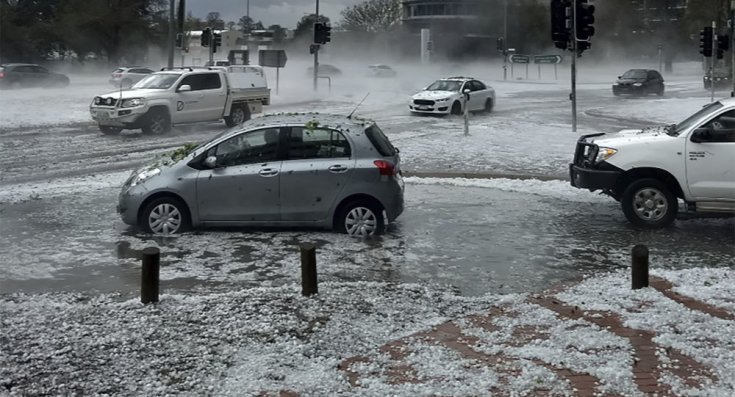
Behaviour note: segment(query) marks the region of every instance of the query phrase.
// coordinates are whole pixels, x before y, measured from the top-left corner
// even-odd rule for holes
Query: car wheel
[[[119,134],[122,130],[122,128],[121,127],[109,126],[101,126],[100,124],[99,128],[102,133],[106,135],[115,135]]]
[[[658,91],[655,93],[659,96],[663,96],[664,94],[664,87],[662,87],[664,86],[660,87]]]
[[[616,96],[620,96],[620,92],[619,92],[615,90],[613,90],[613,95]]]
[[[337,215],[336,221],[338,230],[351,236],[362,237],[383,234],[385,227],[382,211],[380,207],[369,201],[363,200],[358,200],[349,203],[342,208]]]
[[[489,98],[488,98],[485,103],[484,112],[489,113],[491,113],[493,108],[493,100]]]
[[[233,105],[230,111],[230,116],[224,117],[225,122],[228,127],[233,127],[241,124],[246,121],[250,119],[250,113],[249,109],[247,105]]]
[[[453,115],[461,115],[462,113],[462,108],[460,103],[456,101],[452,104],[451,113]]]
[[[656,179],[647,178],[635,181],[626,188],[621,198],[621,203],[622,209],[627,219],[633,224],[637,226],[651,229],[664,227],[670,225],[674,220],[678,211],[678,201],[676,197],[665,184]]]
[[[173,197],[163,197],[154,200],[149,203],[142,214],[141,221],[141,225],[145,231],[155,234],[162,235],[172,235],[184,232],[190,228],[190,222],[188,209],[182,201]]]
[[[142,129],[143,133],[155,135],[162,134],[166,133],[170,131],[171,125],[170,120],[168,115],[165,111],[159,110],[155,110],[150,112],[147,116],[141,129]]]

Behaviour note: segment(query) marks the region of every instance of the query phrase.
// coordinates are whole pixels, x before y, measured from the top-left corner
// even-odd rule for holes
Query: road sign
[[[530,63],[530,56],[526,55],[514,54],[513,55],[509,55],[509,60],[511,63],[526,64]]]
[[[559,55],[535,55],[534,58],[534,63],[539,64],[559,64],[563,61],[563,57]]]
[[[286,54],[284,50],[259,50],[259,65],[263,66],[280,68],[285,66],[287,59]]]

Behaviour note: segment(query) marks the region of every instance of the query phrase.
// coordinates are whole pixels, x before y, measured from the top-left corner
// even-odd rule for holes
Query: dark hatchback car
[[[664,94],[664,79],[658,71],[650,69],[630,69],[621,76],[618,76],[618,80],[613,84],[612,89],[614,95],[617,96],[624,94],[642,96],[642,95],[655,94],[661,96]]]
[[[65,75],[57,73],[51,72],[42,66],[34,64],[24,64],[17,63],[13,64],[0,64],[0,88],[6,88],[15,89],[31,87],[56,88],[65,87],[69,85],[69,78]]]

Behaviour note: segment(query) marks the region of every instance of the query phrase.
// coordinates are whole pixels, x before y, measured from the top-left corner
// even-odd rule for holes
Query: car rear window
[[[396,150],[389,140],[384,134],[380,128],[374,123],[365,130],[366,135],[376,149],[381,155],[386,156],[392,156],[396,154]]]
[[[115,69],[112,73],[120,73],[124,71],[124,69],[118,68],[119,69]]]

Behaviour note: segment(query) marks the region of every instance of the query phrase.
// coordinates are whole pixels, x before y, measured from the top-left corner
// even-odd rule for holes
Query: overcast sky
[[[273,24],[278,24],[287,28],[295,28],[298,21],[305,15],[315,12],[317,0],[250,0],[250,17],[256,21],[262,21],[266,27]],[[186,0],[186,6],[187,12],[191,12],[193,16],[204,19],[209,12],[219,12],[222,19],[226,22],[232,21],[238,22],[241,16],[248,15],[246,11],[248,0]],[[362,2],[364,0],[319,0],[320,14],[325,15],[335,24],[341,20],[340,12],[348,6]]]

